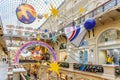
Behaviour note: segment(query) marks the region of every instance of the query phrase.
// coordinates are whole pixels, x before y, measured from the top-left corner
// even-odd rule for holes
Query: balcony
[[[119,3],[120,5],[120,0],[110,0],[101,5],[89,12],[84,15],[83,15],[74,21],[76,21],[76,23],[81,24],[83,24],[85,21],[86,20],[89,18],[95,18],[97,22],[97,25],[104,24],[104,21],[108,20],[106,21],[109,22],[109,20],[113,20],[117,18],[118,19],[120,15],[119,12],[120,12]],[[69,23],[68,26],[73,24],[71,23]],[[103,19],[102,20],[102,21],[99,20]]]
[[[120,79],[119,75],[120,71],[120,68],[114,65],[105,65],[105,64],[103,65],[99,65],[87,64],[71,63],[64,62],[60,62],[60,68],[59,70],[60,74],[63,74],[67,76],[67,78],[66,76],[67,80],[72,80],[70,79],[75,80],[81,80],[81,78],[86,79],[90,79],[93,80],[91,79],[99,80],[97,79],[102,80],[118,80]],[[46,74],[52,75],[46,72],[45,71],[46,69],[47,71],[49,67],[48,65],[44,65],[44,64],[45,63],[41,64],[41,68],[42,70],[41,72],[44,72],[44,74],[43,73],[41,73],[40,77],[41,76],[46,76],[44,75],[45,73]],[[60,77],[53,75],[55,76],[52,76],[52,78],[56,79],[54,78],[59,79],[59,78],[61,79]]]

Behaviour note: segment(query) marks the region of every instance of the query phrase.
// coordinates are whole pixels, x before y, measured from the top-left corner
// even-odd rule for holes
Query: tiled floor
[[[0,62],[0,80],[7,80],[7,73],[8,65],[4,63]]]

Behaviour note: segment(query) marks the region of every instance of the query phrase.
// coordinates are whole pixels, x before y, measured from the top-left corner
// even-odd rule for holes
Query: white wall
[[[100,50],[98,54],[99,54],[99,64],[106,64],[106,58],[107,54],[106,50]]]

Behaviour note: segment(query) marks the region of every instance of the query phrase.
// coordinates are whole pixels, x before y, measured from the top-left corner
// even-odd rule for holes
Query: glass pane
[[[104,11],[106,11],[110,9],[114,6],[115,6],[115,0],[113,0],[108,3],[104,5]]]

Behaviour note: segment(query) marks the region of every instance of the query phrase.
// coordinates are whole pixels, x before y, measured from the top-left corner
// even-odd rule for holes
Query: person
[[[113,54],[111,57],[111,64],[114,64],[115,62],[115,58]]]
[[[106,64],[111,64],[111,58],[108,54],[107,56],[106,60]]]
[[[64,60],[65,62],[67,59],[67,55],[65,55]]]

